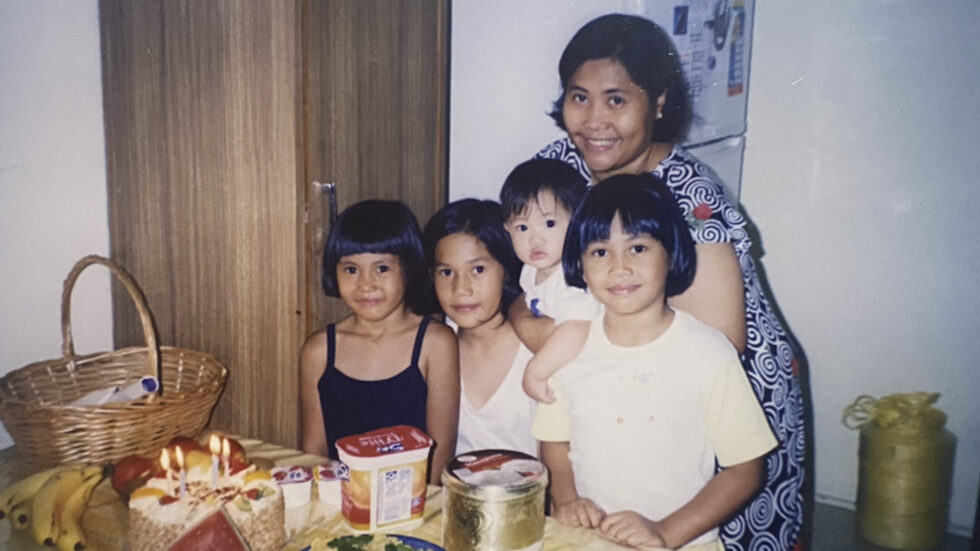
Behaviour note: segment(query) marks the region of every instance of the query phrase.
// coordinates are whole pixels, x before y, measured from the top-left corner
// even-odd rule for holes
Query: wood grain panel
[[[303,19],[307,61],[308,180],[332,181],[337,184],[338,211],[360,200],[370,198],[401,199],[411,207],[422,225],[447,199],[448,24],[449,0],[331,0],[311,2]],[[309,198],[312,223],[310,227],[309,320],[311,330],[346,315],[347,310],[339,299],[326,299],[320,289],[320,258],[327,222],[321,199],[314,195]]]
[[[447,145],[448,0],[221,0],[100,0],[111,253],[142,285],[155,316],[162,343],[209,351],[230,368],[229,383],[212,419],[212,426],[290,446],[298,445],[296,354],[305,336],[345,312],[339,301],[327,302],[320,289],[319,260],[326,217],[321,199],[308,184],[314,179],[337,182],[341,208],[369,196],[406,200],[423,223],[446,199]],[[114,331],[117,347],[142,342],[136,315],[120,289],[114,290]]]
[[[100,4],[111,250],[112,256],[132,271],[144,290],[156,318],[162,343],[213,352],[230,369],[229,383],[212,419],[212,426],[294,447],[298,436],[295,357],[305,329],[301,310],[305,299],[305,238],[302,221],[301,94],[298,9],[294,0],[216,2],[103,0]],[[124,294],[114,292],[114,332],[118,347],[140,340],[132,312],[127,314]]]

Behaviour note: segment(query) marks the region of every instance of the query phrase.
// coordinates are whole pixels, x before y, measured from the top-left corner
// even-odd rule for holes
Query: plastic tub
[[[425,503],[428,474],[427,463],[432,441],[430,437],[418,428],[401,425],[341,438],[336,444],[341,462],[341,508],[346,522],[356,532],[369,532],[397,527],[407,530],[421,524]]]

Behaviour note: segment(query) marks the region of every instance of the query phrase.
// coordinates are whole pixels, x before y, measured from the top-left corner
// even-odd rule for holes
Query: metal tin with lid
[[[545,491],[548,481],[548,471],[541,462],[527,454],[510,450],[478,450],[456,456],[446,466],[441,476],[444,487],[443,526],[443,545],[447,551],[533,551],[542,549],[545,521]]]

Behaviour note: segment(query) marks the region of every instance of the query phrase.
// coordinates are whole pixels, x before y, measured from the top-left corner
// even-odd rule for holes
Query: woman
[[[457,327],[461,387],[458,434],[456,454],[478,449],[511,449],[537,456],[537,444],[530,431],[535,402],[523,393],[521,386],[523,372],[532,355],[519,339],[505,316],[507,306],[521,293],[517,281],[520,265],[505,229],[501,206],[493,201],[464,199],[442,207],[427,224],[423,233],[423,244],[432,273],[436,295],[442,310]]]
[[[676,144],[686,127],[689,108],[678,56],[667,34],[654,23],[639,17],[615,14],[598,17],[580,29],[565,48],[558,66],[562,91],[551,115],[568,136],[544,148],[537,156],[561,159],[577,167],[593,183],[616,174],[650,172],[666,181],[687,220],[696,245],[697,271],[689,290],[668,300],[670,306],[690,313],[725,334],[742,354],[742,365],[781,445],[767,457],[765,487],[743,510],[722,526],[722,538],[729,550],[792,549],[799,544],[803,520],[804,438],[801,389],[792,348],[762,291],[749,250],[751,244],[745,229],[745,220],[725,196],[722,187],[710,170]],[[535,351],[553,326],[532,317],[520,300],[510,309],[516,330],[531,349]]]

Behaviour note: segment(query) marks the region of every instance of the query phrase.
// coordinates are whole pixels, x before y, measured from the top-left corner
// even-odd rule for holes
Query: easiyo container
[[[447,551],[533,551],[542,549],[545,523],[545,491],[548,481],[548,472],[541,462],[526,454],[510,450],[479,450],[455,456],[448,464],[440,477],[444,486],[443,527],[443,545]]]
[[[410,529],[421,524],[425,503],[427,483],[427,462],[432,439],[418,428],[402,425],[350,436],[339,439],[336,444],[340,459],[341,505],[343,515],[349,526],[356,532],[368,532],[395,527]]]
[[[341,505],[341,480],[340,475],[341,465],[340,461],[332,460],[327,463],[319,465],[314,469],[315,478],[317,483],[318,495],[321,502],[332,505]]]
[[[311,468],[304,466],[286,466],[273,468],[271,472],[273,478],[279,485],[283,491],[285,507],[290,508],[305,505],[309,503],[311,496],[312,481],[314,476]]]

